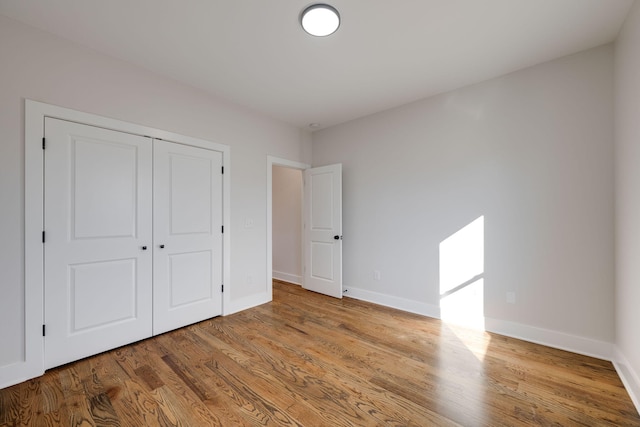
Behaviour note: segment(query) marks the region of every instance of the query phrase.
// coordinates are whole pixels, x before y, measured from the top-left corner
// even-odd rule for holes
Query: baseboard
[[[485,329],[490,332],[538,344],[587,356],[609,361],[612,359],[613,351],[613,344],[607,342],[561,332],[503,320],[489,318],[485,318]]]
[[[229,304],[226,304],[223,308],[223,316],[231,315],[232,314],[267,303],[272,301],[272,294],[267,292],[253,295],[236,300],[232,300]]]
[[[275,279],[281,280],[286,282],[291,283],[298,285],[302,285],[302,276],[286,273],[274,270],[272,273],[272,277]]]
[[[612,344],[610,343],[560,332],[540,328],[508,321],[489,318],[485,318],[485,330],[502,335],[575,353],[610,361],[612,357]],[[374,292],[358,288],[346,287],[345,296],[434,318],[440,319],[440,307],[431,304],[422,303],[407,299]]]
[[[437,306],[403,298],[352,287],[345,287],[344,296],[381,305],[393,308],[434,318],[440,318],[440,310]]]
[[[614,349],[613,364],[627,391],[638,412],[640,413],[640,375],[634,369],[617,345]]]
[[[37,369],[25,369],[26,363],[24,362],[17,362],[12,364],[3,366],[0,367],[0,390],[29,380],[35,378],[44,374],[44,369],[40,367]]]

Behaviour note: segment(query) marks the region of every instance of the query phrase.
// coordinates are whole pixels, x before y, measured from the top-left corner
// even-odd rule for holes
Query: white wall
[[[344,283],[350,295],[433,315],[439,315],[440,243],[476,219],[484,215],[484,311],[489,329],[606,358],[614,340],[613,175],[613,49],[610,45],[583,52],[325,130],[313,133],[313,165],[342,162],[344,170]],[[506,303],[507,292],[515,293],[515,304]],[[374,280],[374,270],[380,271],[380,280]]]
[[[273,202],[273,277],[279,279],[298,284],[302,284],[302,191],[302,171],[274,165],[272,178],[273,186],[272,198]]]
[[[225,224],[225,230],[231,232],[231,282],[224,289],[231,293],[232,309],[237,310],[270,298],[266,281],[266,154],[310,163],[310,147],[309,136],[292,127],[207,95],[197,90],[112,58],[105,56],[0,16],[0,189],[0,343],[0,368],[23,361],[24,309],[24,99],[31,99],[229,145],[231,150],[231,224]],[[254,228],[244,228],[245,217],[254,220]],[[245,280],[248,274],[253,278],[250,284]]]
[[[636,1],[616,42],[615,59],[615,86],[616,184],[616,343],[618,351],[618,368],[638,408],[640,408],[640,218],[640,34],[640,3]]]

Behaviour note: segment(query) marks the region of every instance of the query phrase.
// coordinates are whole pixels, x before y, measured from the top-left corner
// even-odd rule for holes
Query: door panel
[[[304,288],[342,299],[342,169],[340,164],[327,166],[305,170],[305,261]]]
[[[45,321],[46,325],[45,348],[45,368],[56,366],[151,336],[152,253],[141,249],[144,245],[150,248],[152,235],[152,180],[152,141],[147,138],[59,120],[47,118],[44,123],[47,146],[45,153]]]
[[[213,255],[211,251],[199,251],[201,252],[176,254],[168,256],[169,266],[169,274],[168,281],[170,297],[169,305],[169,309],[173,310],[181,306],[198,302],[210,300],[212,297],[212,257]]]
[[[311,264],[311,277],[314,278],[330,281],[334,281],[334,265],[333,261],[334,257],[334,243],[319,242],[311,242],[311,252],[310,256]]]
[[[136,310],[136,297],[135,293],[136,283],[135,268],[135,259],[87,263],[69,266],[70,280],[69,296],[70,310],[70,333],[73,334],[93,328],[128,320],[135,318]]]
[[[333,193],[335,177],[335,172],[331,170],[323,172],[311,172],[311,220],[310,224],[313,231],[327,231],[331,232],[335,226],[334,222],[335,218],[333,206],[334,195]]]
[[[221,292],[222,278],[222,153],[214,151],[156,140],[154,146],[154,335],[222,314],[222,296]]]
[[[211,177],[213,164],[209,156],[202,158],[193,156],[193,150],[197,154],[201,151],[207,155],[214,152],[197,148],[178,145],[173,147],[169,159],[170,204],[171,213],[170,220],[170,231],[171,235],[192,234],[200,234],[206,236],[211,235],[213,214],[211,210],[215,208],[212,204],[212,188],[214,184]],[[187,156],[177,152],[177,147],[183,152],[182,148],[193,148],[192,154]],[[214,171],[219,175],[220,169]],[[221,206],[218,202],[217,207]]]
[[[110,141],[105,141],[75,138],[72,147],[72,161],[71,177],[73,188],[71,192],[72,220],[75,239],[89,238],[132,237],[136,235],[136,202],[137,146],[114,144]],[[110,212],[108,217],[103,212]]]

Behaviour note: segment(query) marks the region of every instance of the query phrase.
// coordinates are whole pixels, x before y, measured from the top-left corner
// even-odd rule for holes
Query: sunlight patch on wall
[[[484,330],[484,216],[481,216],[441,242],[439,246],[440,266],[440,303],[441,317],[443,321],[468,327]]]

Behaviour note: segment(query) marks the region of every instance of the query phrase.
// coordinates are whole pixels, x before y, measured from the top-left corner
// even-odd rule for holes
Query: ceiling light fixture
[[[340,16],[337,10],[332,6],[325,4],[313,4],[303,10],[300,16],[300,21],[304,30],[311,35],[321,37],[327,36],[335,32],[340,25]]]

